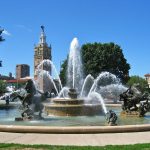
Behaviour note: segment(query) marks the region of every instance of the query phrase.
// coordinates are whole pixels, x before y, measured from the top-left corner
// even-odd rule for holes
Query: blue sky
[[[6,75],[11,71],[15,76],[15,70],[16,64],[29,64],[31,68],[31,75],[33,75],[33,66],[34,44],[38,44],[41,30],[39,26],[44,25],[47,38],[47,43],[52,45],[52,59],[58,70],[60,69],[60,64],[66,57],[69,51],[70,43],[74,37],[77,37],[81,45],[88,42],[114,42],[119,45],[120,45],[123,50],[124,55],[131,67],[130,71],[130,75],[139,75],[143,77],[145,73],[150,73],[150,67],[149,63],[150,57],[150,0],[6,0],[0,2],[0,26],[4,28],[9,33],[3,34],[6,41],[0,44],[0,59],[3,60],[3,66],[0,70],[0,74],[4,74]]]

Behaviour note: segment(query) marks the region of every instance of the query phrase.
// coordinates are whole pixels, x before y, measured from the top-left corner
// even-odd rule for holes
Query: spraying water
[[[62,98],[60,97],[67,98],[68,96],[69,88],[67,87],[63,87],[61,91],[59,93],[58,98]]]
[[[38,72],[41,72],[41,68],[43,65],[45,69],[50,71],[49,72],[50,74],[51,68],[52,65],[52,68],[54,71],[56,75],[56,76],[58,79],[61,89],[62,89],[62,84],[57,70],[54,64],[51,60],[47,59],[44,60],[39,64],[37,68]]]
[[[52,77],[51,76],[48,71],[44,70],[41,71],[40,75],[39,75],[39,81],[41,78],[47,81],[51,81],[54,87],[55,90],[56,90],[57,96],[59,93],[55,83]],[[47,84],[51,84],[47,82]],[[47,79],[48,79],[48,80]],[[46,83],[46,82],[45,83]]]
[[[12,91],[8,93],[6,93],[2,96],[0,96],[0,100],[2,100],[9,96],[10,97],[13,93],[17,93],[20,92],[20,88],[19,90]]]
[[[79,89],[80,91],[83,83],[83,75],[82,62],[81,58],[80,49],[79,43],[77,38],[74,38],[71,43],[70,48],[69,58],[68,61],[67,76],[68,87],[75,88],[79,91]]]
[[[92,92],[91,94],[90,92],[89,99],[97,100],[101,103],[103,110],[106,115],[107,111],[104,101],[102,97],[99,93],[95,92]]]
[[[106,86],[101,86],[95,91],[97,92],[101,94],[101,95],[104,99],[108,99],[109,97],[115,101],[117,101],[118,98],[119,100],[119,95],[127,90],[127,87],[126,87],[121,84],[111,84]]]
[[[92,94],[90,93],[97,90],[95,89],[99,86],[106,86],[111,84],[115,84],[113,83],[118,84],[120,83],[120,80],[114,75],[108,72],[103,72],[95,79],[93,84],[88,95]]]
[[[80,96],[83,97],[87,96],[86,95],[85,91],[86,91],[90,92],[88,90],[91,85],[92,83],[93,85],[94,80],[93,76],[90,74],[88,75],[87,75],[84,81],[81,92]]]

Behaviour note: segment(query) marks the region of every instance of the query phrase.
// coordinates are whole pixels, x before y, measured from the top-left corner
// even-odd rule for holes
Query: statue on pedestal
[[[36,90],[36,89],[32,80],[28,80],[27,84],[26,84],[24,89],[26,92],[27,93],[23,95],[22,96],[19,92],[15,94],[17,95],[13,98],[13,100],[17,98],[19,98],[22,103],[21,108],[22,112],[21,114],[22,118],[16,118],[16,120],[31,120],[37,118],[37,119],[41,119],[42,117],[42,111],[44,107],[44,104],[43,106],[42,101],[46,100],[46,94]],[[38,112],[39,113],[38,116],[35,116],[34,112]]]
[[[109,110],[106,114],[106,118],[107,122],[110,126],[114,126],[117,125],[116,122],[118,117],[117,116],[115,112],[111,110]]]
[[[122,108],[123,110],[121,114],[123,115],[132,116],[144,116],[146,112],[148,112],[150,110],[150,106],[149,99],[150,98],[148,93],[143,93],[143,94],[139,91],[135,88],[137,87],[129,87],[126,91],[121,94],[120,93],[120,98],[119,100],[123,102],[122,104]]]

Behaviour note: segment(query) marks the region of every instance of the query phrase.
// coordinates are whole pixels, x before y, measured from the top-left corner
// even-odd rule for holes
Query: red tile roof
[[[23,83],[29,80],[30,79],[15,79],[11,80],[6,80],[7,83]]]
[[[147,77],[150,77],[150,74],[146,74],[143,76]]]

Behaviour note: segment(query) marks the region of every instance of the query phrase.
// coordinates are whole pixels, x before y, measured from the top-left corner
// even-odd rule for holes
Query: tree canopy
[[[6,82],[2,80],[0,80],[0,95],[1,95],[6,92]]]
[[[4,41],[5,40],[2,36],[1,34],[3,33],[4,29],[1,29],[0,27],[0,42]]]
[[[114,74],[122,80],[122,82],[126,83],[128,79],[128,77],[130,66],[127,62],[122,51],[122,50],[119,45],[112,43],[98,43],[94,42],[96,43],[89,43],[82,45],[81,50],[81,54],[83,62],[84,71],[85,75],[91,74],[92,76],[97,77],[101,72],[106,71],[110,72],[110,73]],[[60,73],[60,76],[63,81],[65,81],[65,77],[66,78],[64,74],[66,72],[67,66],[67,60],[65,60],[61,67],[62,67],[62,69]]]
[[[67,59],[64,61],[63,62],[61,65],[60,76],[60,77],[62,85],[65,85],[66,83],[67,77],[66,79],[67,69]]]
[[[139,89],[142,93],[143,92],[148,88],[148,84],[146,80],[143,78],[139,76],[138,76],[134,75],[136,76],[131,76],[127,83],[128,87],[129,86],[137,85],[138,84]]]

